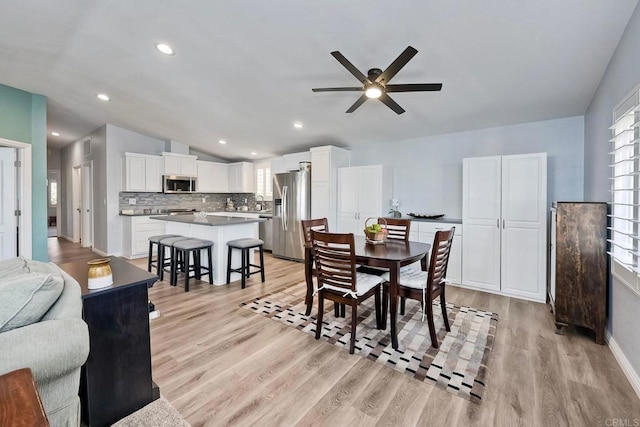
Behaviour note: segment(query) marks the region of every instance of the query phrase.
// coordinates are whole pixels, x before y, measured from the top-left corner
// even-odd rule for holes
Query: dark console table
[[[78,281],[82,289],[83,309],[83,318],[88,325],[90,338],[90,353],[87,361],[82,370],[80,389],[83,423],[92,426],[108,426],[141,408],[159,397],[159,390],[152,380],[148,307],[148,288],[156,282],[158,277],[131,264],[122,258],[112,257],[110,263],[114,282],[111,286],[97,290],[89,290],[87,286],[88,266],[86,262],[73,262],[60,265],[60,267]]]

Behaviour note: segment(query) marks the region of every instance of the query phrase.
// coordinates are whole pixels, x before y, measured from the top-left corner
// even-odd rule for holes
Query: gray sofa
[[[89,338],[87,325],[82,319],[82,303],[80,286],[75,280],[52,263],[43,263],[22,258],[0,261],[0,375],[26,366],[31,369],[44,407],[51,426],[80,426],[80,401],[78,397],[81,367],[89,355]],[[31,285],[34,290],[27,290]]]

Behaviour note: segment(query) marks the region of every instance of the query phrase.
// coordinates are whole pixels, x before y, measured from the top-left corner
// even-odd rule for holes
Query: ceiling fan
[[[335,58],[353,75],[364,85],[360,87],[320,88],[311,89],[315,92],[354,91],[365,92],[345,113],[352,113],[359,107],[369,98],[378,99],[398,114],[402,114],[406,111],[390,97],[387,93],[396,92],[435,91],[440,91],[442,87],[442,83],[414,84],[387,84],[413,57],[418,51],[409,45],[384,71],[378,68],[373,68],[369,70],[366,76],[362,73],[338,51],[331,52],[331,55]]]

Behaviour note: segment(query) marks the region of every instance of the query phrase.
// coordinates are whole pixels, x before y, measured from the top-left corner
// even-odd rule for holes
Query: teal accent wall
[[[47,168],[46,125],[46,98],[41,95],[31,93],[0,84],[0,137],[7,139],[32,144],[32,152],[32,257],[37,260],[48,261],[47,244],[47,207],[46,190]]]

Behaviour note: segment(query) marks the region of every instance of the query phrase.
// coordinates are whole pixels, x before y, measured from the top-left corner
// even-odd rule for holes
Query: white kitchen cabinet
[[[123,184],[123,191],[140,192],[162,192],[162,158],[157,156],[133,153],[124,153]]]
[[[163,152],[164,166],[164,175],[171,175],[194,177],[198,175],[197,160],[197,156]]]
[[[385,216],[388,211],[393,192],[393,172],[391,168],[380,165],[372,166],[344,167],[338,169],[338,220],[337,231],[358,234],[363,234],[366,220],[371,217],[376,219],[381,216]]]
[[[285,163],[284,156],[278,156],[280,157],[269,158],[271,171],[272,176],[278,173],[284,173],[288,171],[285,167]]]
[[[148,238],[157,235],[165,234],[165,221],[155,220],[150,219],[150,216],[130,216],[132,217],[123,216],[123,256],[129,259],[144,257],[148,255],[148,251],[149,245]]]
[[[545,153],[463,159],[463,227],[464,231],[463,250],[463,285],[470,287],[541,302],[545,301],[546,268],[547,194],[547,158]]]
[[[338,169],[342,167],[348,167],[350,163],[350,151],[331,146],[323,146],[319,147],[311,148],[311,161],[312,165],[311,172],[311,218],[327,218],[331,228],[337,224],[338,174]]]
[[[224,163],[203,161],[197,161],[197,182],[196,187],[199,193],[225,193],[229,192],[228,175],[228,165]]]
[[[410,237],[410,240],[426,243],[432,245],[437,231],[448,230],[455,226],[454,236],[448,262],[446,279],[448,283],[452,283],[458,285],[462,283],[462,244],[463,240],[462,231],[462,224],[438,222],[426,222],[412,221]],[[418,262],[415,267],[420,268],[420,264]]]
[[[254,167],[252,163],[244,162],[240,162],[238,163],[233,163],[228,165],[228,191],[232,193],[254,193]]]
[[[306,152],[293,153],[284,155],[284,162],[285,172],[291,171],[295,171],[299,170],[299,162],[311,162],[311,151],[304,151]]]

